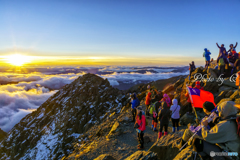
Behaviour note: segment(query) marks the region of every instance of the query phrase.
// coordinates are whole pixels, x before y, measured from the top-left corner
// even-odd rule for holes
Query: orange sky
[[[143,57],[133,57],[129,56],[129,57],[107,56],[97,56],[99,57],[93,56],[32,56],[21,54],[9,54],[4,56],[0,56],[0,66],[34,66],[54,66],[65,65],[69,66],[82,65],[129,65],[131,66],[136,65],[157,66],[165,66],[186,65],[193,60],[195,61],[196,65],[203,65],[203,61],[204,62],[202,58],[197,59],[192,57],[180,56],[175,56],[147,57],[149,58]]]

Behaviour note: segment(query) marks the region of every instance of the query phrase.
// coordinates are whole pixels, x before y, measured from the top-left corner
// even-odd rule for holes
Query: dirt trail
[[[99,140],[96,147],[92,148],[90,152],[85,154],[86,155],[85,159],[93,159],[97,157],[102,154],[108,154],[112,155],[115,159],[117,159],[121,160],[126,158],[132,154],[137,151],[137,147],[138,143],[137,138],[137,132],[135,128],[133,127],[134,123],[130,121],[132,118],[131,112],[130,109],[125,113],[125,117],[129,120],[128,122],[125,123],[124,133],[120,135],[115,138],[110,138],[109,140],[104,137]],[[152,145],[157,141],[158,136],[158,132],[154,132],[151,128],[152,118],[148,117],[147,116],[148,122],[148,126],[146,126],[146,130],[144,136],[144,137],[148,136],[149,137],[151,141],[149,143],[145,143],[144,145],[144,149],[145,151],[149,150]],[[168,133],[171,134],[172,130],[172,124],[170,120],[168,129]],[[187,127],[184,126],[180,126],[180,130]],[[145,109],[144,105],[142,109]],[[158,130],[159,128],[159,123],[158,125]]]

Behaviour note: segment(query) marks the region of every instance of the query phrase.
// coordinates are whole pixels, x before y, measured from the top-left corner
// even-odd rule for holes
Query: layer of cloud
[[[64,86],[71,83],[77,78],[82,75],[86,73],[95,73],[103,78],[107,78],[112,86],[117,86],[121,83],[134,83],[138,81],[152,81],[169,78],[175,76],[186,74],[188,74],[185,69],[181,72],[175,70],[175,68],[149,67],[123,67],[110,66],[108,67],[93,67],[59,68],[53,68],[49,69],[51,72],[54,71],[54,74],[49,72],[45,73],[46,69],[43,69],[44,72],[33,72],[26,74],[21,74],[2,72],[0,78],[0,82],[7,85],[0,85],[0,128],[7,132],[13,128],[23,117],[35,110],[42,104],[51,96]],[[41,69],[32,69],[32,71],[38,71]],[[71,73],[72,70],[75,73]]]

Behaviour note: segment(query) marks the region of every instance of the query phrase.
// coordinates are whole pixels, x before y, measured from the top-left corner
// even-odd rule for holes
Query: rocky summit
[[[8,134],[0,131],[0,155],[1,159],[6,159],[23,160],[27,159],[36,160],[54,159],[71,160],[119,160],[158,160],[156,159],[166,160],[201,159],[190,145],[181,151],[178,150],[176,146],[184,132],[188,124],[196,124],[194,115],[185,114],[188,110],[185,94],[186,85],[194,86],[195,74],[207,75],[205,79],[201,79],[201,86],[206,90],[212,92],[215,98],[215,103],[218,104],[222,102],[231,100],[240,105],[240,92],[230,78],[225,78],[222,84],[218,79],[214,63],[207,70],[202,67],[197,68],[193,73],[191,77],[181,76],[164,81],[157,81],[149,83],[153,89],[160,89],[171,97],[178,99],[181,108],[180,113],[180,132],[172,133],[172,125],[170,122],[168,129],[169,135],[160,137],[162,139],[157,140],[157,132],[151,131],[151,118],[147,118],[148,122],[144,136],[145,148],[142,152],[137,150],[137,135],[136,131],[133,127],[134,123],[131,120],[131,109],[127,92],[123,92],[111,86],[108,81],[92,74],[87,74],[77,79],[70,84],[65,86],[43,104],[35,111],[23,118]],[[135,92],[143,107],[145,109],[144,103],[148,84],[142,84],[131,88],[128,92]],[[197,114],[200,119],[204,117],[203,109],[197,109]]]
[[[79,137],[94,125],[100,123],[109,117],[112,113],[116,112],[116,113],[120,112],[122,105],[122,100],[126,97],[121,94],[119,90],[112,87],[108,81],[92,74],[86,74],[60,90],[54,95],[51,97],[35,111],[25,117],[8,133],[8,137],[1,142],[0,149],[0,155],[1,159],[46,159],[60,159],[72,152],[74,144]]]

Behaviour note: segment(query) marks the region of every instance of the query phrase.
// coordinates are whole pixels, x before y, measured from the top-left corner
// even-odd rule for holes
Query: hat
[[[150,89],[151,88],[149,84],[147,87],[147,89]]]
[[[196,85],[200,85],[200,82],[198,81],[195,82]]]
[[[208,101],[206,101],[205,103],[204,101],[203,108],[205,109],[209,112],[211,112],[215,107],[213,103]]]
[[[140,107],[137,107],[137,111],[138,110],[142,111],[142,109],[143,111],[142,106],[138,106]]]

